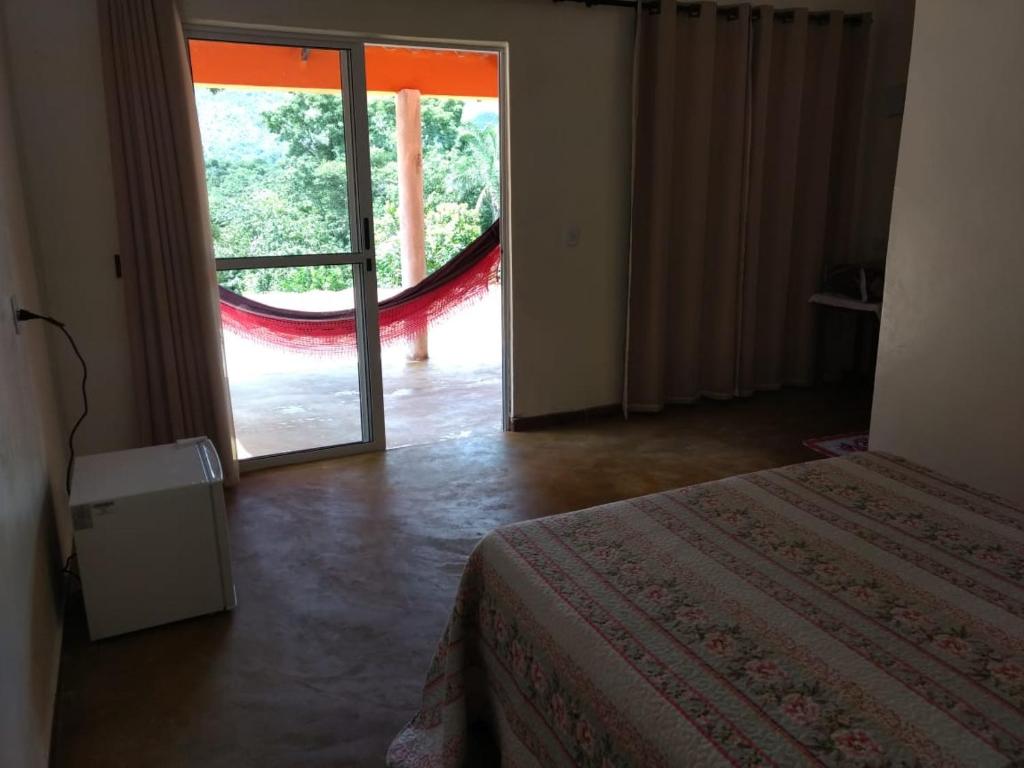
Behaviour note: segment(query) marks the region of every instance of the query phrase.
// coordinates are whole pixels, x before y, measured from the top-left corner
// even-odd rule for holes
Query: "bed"
[[[975,490],[890,455],[864,453],[751,474],[497,529],[481,542],[468,560],[450,620],[427,676],[420,710],[388,749],[388,763],[396,768],[471,765],[539,766],[816,765],[1024,765],[1024,511],[1001,499]]]

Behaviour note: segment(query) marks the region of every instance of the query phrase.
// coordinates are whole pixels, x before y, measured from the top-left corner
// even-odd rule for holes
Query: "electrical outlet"
[[[13,294],[10,298],[11,313],[12,320],[14,324],[15,333],[20,335],[20,323],[18,319],[18,311],[19,309],[16,298]]]

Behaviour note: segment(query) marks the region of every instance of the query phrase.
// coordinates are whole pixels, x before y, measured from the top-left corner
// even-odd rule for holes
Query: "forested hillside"
[[[351,252],[347,205],[347,170],[344,160],[345,124],[339,95],[268,91],[250,91],[196,87],[196,98],[203,143],[215,253],[219,257]],[[422,101],[424,188],[428,271],[433,271],[492,224],[499,212],[499,159],[496,114],[478,109],[474,120],[464,120],[465,101],[424,97]],[[395,98],[372,95],[368,103],[373,199],[379,283],[387,288],[400,285],[397,167],[395,139]],[[219,273],[222,285],[248,293],[272,291],[340,290],[351,286],[351,270],[337,267],[301,267],[275,270],[238,270]]]

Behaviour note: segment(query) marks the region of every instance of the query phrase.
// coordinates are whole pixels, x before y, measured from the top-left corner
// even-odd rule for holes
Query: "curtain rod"
[[[638,3],[633,0],[552,0],[556,3],[565,2],[583,3],[588,7],[599,6],[621,7],[635,9]],[[845,14],[843,18],[844,23],[858,25],[872,22],[872,14],[867,12],[852,14]],[[677,10],[688,13],[692,16],[699,16],[701,11],[701,3],[677,3]],[[735,6],[717,7],[717,14],[729,20],[737,19],[739,15],[738,8]],[[782,9],[774,11],[774,17],[784,23],[792,21],[795,17],[795,10]],[[830,17],[830,12],[812,12],[807,14],[811,23],[826,23]],[[642,0],[642,5],[645,9],[656,11],[659,6],[658,0]],[[753,8],[751,12],[751,18],[755,20],[760,18],[760,8]]]

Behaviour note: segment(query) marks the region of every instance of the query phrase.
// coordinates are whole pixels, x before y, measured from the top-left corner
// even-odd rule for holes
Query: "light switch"
[[[575,247],[579,244],[581,236],[581,230],[579,225],[574,223],[566,227],[564,240],[567,247]]]

